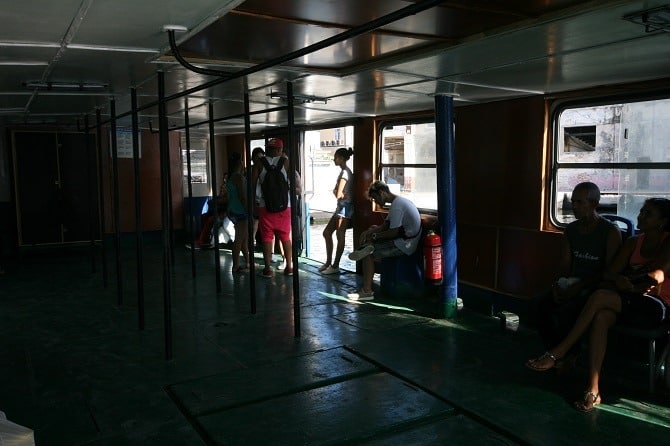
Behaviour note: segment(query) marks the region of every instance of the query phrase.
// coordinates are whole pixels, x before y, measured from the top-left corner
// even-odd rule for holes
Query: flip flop
[[[554,368],[558,359],[557,357],[546,351],[544,354],[537,358],[526,361],[525,365],[532,370],[541,372],[549,370],[552,368]],[[539,366],[537,363],[547,358],[551,360],[551,362],[549,365]]]

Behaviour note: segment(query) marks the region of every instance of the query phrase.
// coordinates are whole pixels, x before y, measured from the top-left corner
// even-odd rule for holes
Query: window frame
[[[638,94],[623,94],[596,96],[573,99],[559,100],[553,103],[550,109],[549,119],[551,134],[548,183],[549,189],[548,212],[549,222],[557,228],[564,229],[568,223],[561,222],[556,214],[557,202],[561,198],[557,196],[558,177],[560,169],[596,169],[601,168],[627,170],[640,170],[644,169],[655,170],[670,170],[670,162],[616,162],[560,163],[559,158],[559,152],[564,146],[563,135],[559,134],[560,130],[560,117],[563,112],[570,109],[642,102],[661,100],[670,100],[670,90],[658,90],[660,91],[645,92]]]
[[[392,126],[426,124],[431,124],[436,125],[436,121],[434,116],[428,116],[427,115],[414,117],[401,117],[385,119],[377,121],[377,145],[375,155],[374,178],[383,181],[382,174],[384,168],[406,168],[429,169],[437,170],[437,160],[434,164],[428,163],[386,163],[382,162],[383,138],[383,132],[386,127]],[[420,214],[429,215],[437,215],[437,209],[418,207]],[[373,201],[373,210],[379,210],[379,207]],[[384,205],[381,209],[388,209]],[[435,190],[435,195],[437,195],[437,190]]]

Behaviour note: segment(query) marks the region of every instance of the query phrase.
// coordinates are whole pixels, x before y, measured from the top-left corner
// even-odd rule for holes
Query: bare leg
[[[340,268],[339,267],[340,260],[344,250],[345,242],[346,231],[348,228],[350,223],[350,219],[345,218],[337,217],[337,223],[336,221],[337,229],[336,235],[337,239],[337,244],[334,261],[333,260],[332,266],[336,268]],[[330,252],[328,256],[328,261],[330,261]],[[332,252],[332,239],[330,242]]]
[[[267,242],[263,241],[263,254],[265,269],[268,270],[271,268],[272,258],[272,252],[274,244],[274,239],[271,241]]]
[[[244,257],[247,267],[249,262],[248,241],[248,236],[247,221],[240,221],[235,224],[235,239],[232,246],[233,271],[236,271],[240,268],[239,263],[239,255],[241,251]]]
[[[608,332],[610,328],[616,321],[617,316],[615,312],[610,310],[602,310],[597,312],[592,322],[589,343],[589,390],[595,394],[599,394],[599,378],[602,365],[606,352]]]
[[[332,258],[333,246],[332,234],[336,230],[338,217],[334,214],[329,221],[323,232],[323,236],[325,241],[326,251],[326,259],[323,265],[319,269],[319,271],[323,271],[331,265]]]
[[[363,274],[363,284],[362,291],[366,293],[372,292],[372,281],[374,273],[374,261],[371,255],[365,257],[361,260],[362,264]]]
[[[287,254],[284,248],[284,242],[280,241],[279,244],[279,249],[280,255],[282,258],[282,265],[283,263],[285,268],[287,266],[286,259]],[[291,256],[290,249],[288,255]]]
[[[591,326],[597,313],[603,310],[609,310],[615,314],[621,312],[621,299],[617,292],[609,290],[596,290],[589,298],[586,304],[566,338],[548,352],[552,356],[557,359],[562,358],[567,352]],[[546,370],[550,368],[554,365],[555,361],[551,356],[544,355],[536,359],[531,359],[526,363],[532,368],[539,370]]]
[[[284,259],[286,263],[286,270],[291,271],[293,267],[292,266],[293,257],[292,252],[292,242],[290,238],[287,240],[281,241],[281,246],[283,246]]]
[[[232,264],[233,262],[232,270],[236,272],[239,268],[239,256],[241,249],[241,238],[238,234],[239,226],[242,226],[238,223],[234,224],[235,230],[235,238],[233,242],[231,252],[232,250]]]

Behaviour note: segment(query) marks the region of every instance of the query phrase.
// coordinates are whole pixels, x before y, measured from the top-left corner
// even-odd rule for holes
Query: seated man
[[[379,259],[404,255],[412,255],[416,250],[420,240],[422,227],[420,215],[416,206],[406,198],[391,193],[387,184],[381,181],[374,181],[368,189],[368,197],[381,206],[387,203],[391,204],[387,218],[381,226],[373,226],[363,232],[360,237],[360,249],[351,253],[348,258],[355,261],[362,260],[363,278],[363,286],[359,291],[346,295],[351,300],[374,300],[374,295],[372,288],[372,280],[374,272],[374,259]]]
[[[553,347],[564,338],[582,310],[588,296],[598,285],[606,268],[622,245],[622,237],[617,226],[599,215],[596,210],[600,200],[600,191],[597,185],[591,182],[584,182],[576,185],[571,196],[572,207],[576,220],[566,227],[562,242],[561,266],[551,291],[541,296],[534,301],[535,320],[541,337],[547,349]],[[571,366],[576,358],[579,345],[577,343],[560,363],[556,364],[558,369],[564,365]]]

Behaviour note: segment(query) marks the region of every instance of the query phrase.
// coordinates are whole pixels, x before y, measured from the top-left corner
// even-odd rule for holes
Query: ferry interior
[[[0,410],[0,444],[49,446],[184,445],[610,445],[670,443],[670,327],[662,326],[652,333],[611,332],[601,379],[602,404],[587,414],[574,409],[573,402],[582,398],[587,376],[587,339],[575,367],[564,373],[530,371],[523,362],[545,351],[528,311],[532,299],[549,289],[559,263],[563,207],[569,215],[567,155],[592,152],[585,166],[595,168],[604,133],[576,123],[560,156],[554,152],[560,132],[554,116],[568,104],[616,104],[670,99],[670,3],[666,0],[516,0],[141,0],[0,0]],[[282,137],[293,168],[306,173],[306,131],[343,128],[354,149],[354,217],[346,238],[355,248],[361,232],[387,215],[366,198],[367,186],[390,169],[407,168],[408,158],[396,165],[380,152],[382,132],[391,125],[416,122],[448,130],[427,161],[416,160],[417,184],[430,183],[430,203],[419,206],[425,228],[454,236],[444,254],[443,283],[405,283],[405,267],[375,276],[375,300],[360,303],[345,296],[361,287],[361,268],[353,262],[330,276],[318,272],[324,260],[321,229],[310,232],[309,195],[317,185],[329,190],[338,173],[334,166],[311,179],[298,203],[302,244],[294,243],[295,274],[262,278],[263,254],[255,249],[251,272],[233,273],[230,244],[216,242],[213,249],[192,249],[201,206],[222,183],[229,156],[237,151],[248,164],[251,142]],[[659,117],[653,126],[629,126],[623,144],[634,144],[637,133],[655,134],[653,152],[637,158],[654,193],[670,194],[670,133]],[[607,188],[603,212],[634,219],[641,197]],[[191,142],[203,140],[207,181],[189,185],[185,157]],[[445,188],[451,190],[452,209],[439,209]],[[305,255],[307,242],[314,245],[315,255]],[[629,169],[621,160],[613,170]]]

